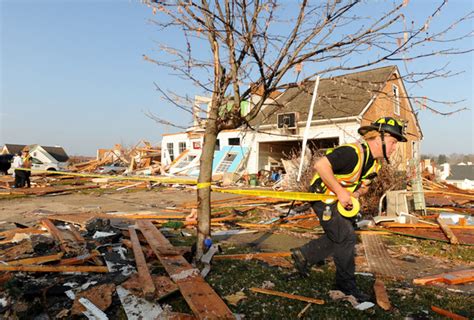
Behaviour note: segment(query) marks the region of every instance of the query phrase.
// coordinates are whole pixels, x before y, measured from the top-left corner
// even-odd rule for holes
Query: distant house
[[[474,190],[474,165],[460,164],[462,165],[451,165],[449,169],[449,174],[446,179],[446,182],[455,186],[461,189],[468,190]]]
[[[5,144],[2,148],[0,152],[0,154],[16,154],[21,153],[21,152],[26,145],[14,144]]]
[[[367,125],[381,117],[389,116],[405,122],[408,142],[397,144],[397,150],[391,157],[393,163],[397,163],[400,170],[406,170],[409,160],[419,155],[420,142],[423,136],[421,129],[409,99],[401,76],[396,65],[328,78],[320,79],[316,102],[308,133],[308,146],[313,149],[323,149],[357,141],[361,138],[357,132],[359,127]],[[259,114],[250,124],[256,131],[243,128],[222,131],[218,136],[216,152],[224,150],[234,156],[214,157],[214,162],[219,160],[223,163],[213,163],[213,169],[221,168],[229,158],[243,162],[237,166],[234,164],[228,168],[244,168],[249,173],[256,173],[263,169],[273,171],[282,167],[282,159],[295,152],[300,151],[314,88],[316,81],[307,81],[302,83],[288,85],[284,91],[269,97]],[[162,146],[164,165],[176,163],[179,155],[186,151],[186,161],[198,164],[193,158],[200,156],[204,127],[195,121],[194,126],[182,133],[163,135]],[[246,107],[249,111],[259,97],[257,90],[252,96]],[[246,153],[243,157],[237,156],[242,152]]]
[[[5,144],[1,150],[0,154],[16,154],[20,152],[26,147],[28,147],[30,155],[32,159],[32,169],[43,170],[60,170],[65,168],[69,159],[69,157],[63,148],[59,146],[42,146],[37,144],[29,145],[9,144]]]

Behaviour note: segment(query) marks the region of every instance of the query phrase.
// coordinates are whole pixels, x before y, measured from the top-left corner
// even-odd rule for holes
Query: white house
[[[468,190],[474,190],[474,165],[461,164],[463,165],[451,165],[449,171],[449,175],[445,178],[446,182],[455,186],[461,189]]]
[[[28,147],[30,156],[32,161],[32,169],[43,170],[61,170],[66,168],[69,157],[63,148],[59,146],[42,146],[37,144],[29,145],[5,144],[1,150],[0,154],[17,154],[22,151],[26,147]]]

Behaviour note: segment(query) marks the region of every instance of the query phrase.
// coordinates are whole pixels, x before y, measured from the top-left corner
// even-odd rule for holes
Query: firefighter
[[[311,182],[310,192],[337,196],[337,200],[319,201],[313,203],[312,207],[319,219],[325,234],[319,238],[311,241],[301,247],[292,249],[292,256],[296,269],[304,276],[308,276],[311,265],[322,263],[329,256],[333,256],[336,267],[335,288],[348,295],[352,295],[360,302],[371,300],[370,296],[360,291],[356,285],[355,274],[355,251],[356,237],[353,225],[353,219],[358,213],[357,208],[353,208],[352,197],[356,199],[368,191],[368,186],[379,170],[383,159],[389,163],[389,157],[396,149],[397,142],[407,142],[404,133],[405,125],[401,122],[391,117],[382,117],[369,125],[360,127],[358,131],[363,138],[364,142],[343,145],[328,151],[325,156],[316,161],[314,167],[317,172]],[[338,210],[337,202],[347,210]]]

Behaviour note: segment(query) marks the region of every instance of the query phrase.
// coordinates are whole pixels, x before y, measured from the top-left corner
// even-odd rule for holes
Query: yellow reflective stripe
[[[363,150],[361,145],[357,143],[352,143],[354,144],[346,144],[339,147],[341,147],[346,146],[351,147],[355,150],[358,159],[353,171],[347,174],[335,174],[336,179],[340,182],[345,181],[343,182],[350,183],[354,183],[358,181],[363,168],[362,167],[362,162],[361,154],[363,154]],[[315,183],[316,180],[320,177],[318,173],[317,172],[310,182],[311,185]],[[331,152],[327,153],[328,154],[332,152],[332,149]]]

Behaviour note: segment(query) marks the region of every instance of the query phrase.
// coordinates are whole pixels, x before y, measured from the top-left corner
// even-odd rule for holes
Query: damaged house
[[[308,135],[308,146],[312,149],[324,149],[346,143],[350,143],[360,139],[357,129],[362,125],[367,125],[381,116],[389,116],[402,120],[406,125],[408,143],[399,144],[397,151],[392,157],[392,161],[398,164],[400,170],[406,170],[409,160],[419,153],[419,148],[422,137],[422,132],[415,115],[398,68],[395,65],[328,78],[321,79]],[[257,173],[261,170],[275,171],[283,167],[282,160],[301,149],[301,145],[311,102],[315,81],[308,81],[300,84],[288,85],[282,93],[275,93],[266,102],[260,113],[251,123],[255,131],[246,128],[222,131],[218,137],[212,173],[237,172]],[[201,148],[204,134],[203,123],[195,113],[194,125],[185,132],[162,136],[163,164],[170,166],[170,173],[180,173],[197,176]],[[253,106],[252,102],[259,98],[257,91],[249,102],[245,102],[241,107],[244,114]],[[196,104],[202,104],[211,101],[200,97]]]

